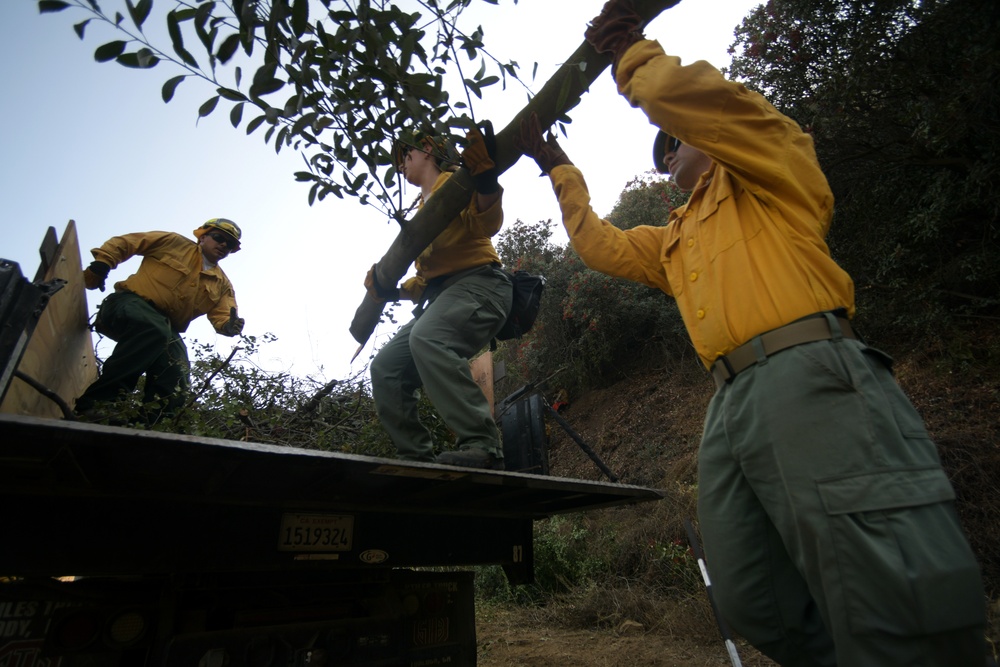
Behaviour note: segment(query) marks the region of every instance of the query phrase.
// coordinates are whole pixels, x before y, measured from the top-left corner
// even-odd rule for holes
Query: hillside
[[[601,590],[570,591],[541,607],[490,607],[479,611],[480,664],[488,667],[514,665],[550,666],[729,665],[729,661],[702,590],[678,584],[674,598],[652,589],[651,579],[664,574],[646,572],[634,581],[624,581]],[[650,549],[668,542],[686,549],[682,519],[694,516],[695,460],[705,409],[715,387],[692,358],[671,367],[619,368],[616,379],[601,388],[570,398],[562,416],[623,482],[667,489],[669,497],[655,508],[646,507],[602,512],[588,518],[587,526],[595,536],[612,525],[622,544],[648,544]],[[1000,645],[1000,602],[1000,537],[996,530],[1000,517],[1000,383],[985,371],[941,372],[928,355],[912,354],[897,363],[897,378],[925,419],[959,495],[958,510],[985,572],[987,589],[993,601],[991,641]],[[591,479],[603,478],[601,471],[558,425],[550,421],[551,465],[553,475]],[[747,666],[774,665],[752,648],[740,643],[740,657]]]

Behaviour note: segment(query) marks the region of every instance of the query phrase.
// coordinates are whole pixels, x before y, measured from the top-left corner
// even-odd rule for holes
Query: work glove
[[[226,324],[225,322],[219,332],[224,335],[234,337],[240,335],[245,325],[245,319],[237,316],[237,309],[233,306],[230,311],[230,317]]]
[[[473,128],[466,133],[467,145],[461,156],[463,165],[472,175],[477,193],[485,195],[495,194],[499,189],[497,172],[495,160],[496,156],[496,142],[493,127],[491,121],[483,121],[480,125]]]
[[[632,0],[608,0],[599,15],[592,20],[585,32],[585,39],[597,52],[609,55],[612,60],[612,77],[616,78],[617,67],[621,58],[631,45],[645,38],[642,33],[643,21],[634,9]]]
[[[374,300],[378,302],[393,301],[398,301],[401,297],[400,289],[396,287],[388,288],[383,288],[379,283],[377,277],[377,265],[373,264],[369,270],[365,278],[364,283],[368,295]]]
[[[100,261],[93,261],[83,272],[84,283],[87,290],[100,289],[103,293],[105,290],[105,285],[107,277],[110,271],[110,266]]]
[[[529,117],[521,120],[520,125],[520,134],[515,136],[514,141],[515,147],[523,154],[533,158],[541,170],[543,175],[549,174],[554,167],[573,164],[560,146],[550,130],[548,140],[543,140],[541,126],[537,114],[533,112]]]

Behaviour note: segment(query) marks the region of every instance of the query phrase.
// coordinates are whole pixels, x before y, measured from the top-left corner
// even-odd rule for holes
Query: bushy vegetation
[[[259,339],[254,336],[241,336],[239,345],[224,359],[210,344],[188,341],[191,364],[191,394],[185,407],[172,416],[159,415],[159,405],[141,404],[143,378],[137,392],[102,408],[105,423],[129,425],[161,431],[391,458],[395,456],[395,449],[377,417],[371,395],[367,368],[346,379],[326,380],[320,377],[299,377],[286,372],[264,371],[256,362],[262,348],[277,339],[267,333]],[[454,438],[428,400],[421,396],[419,408],[423,423],[428,426],[439,447],[446,447]]]
[[[845,1],[771,0],[750,14],[738,29],[730,74],[768,95],[772,102],[814,135],[818,153],[836,197],[836,213],[829,240],[834,256],[855,279],[861,324],[869,337],[934,347],[943,362],[967,366],[970,356],[995,364],[1000,355],[995,347],[984,349],[975,332],[984,321],[996,323],[1000,310],[1000,223],[1000,131],[995,118],[1000,99],[1000,5],[992,0],[954,0],[932,3],[907,0],[874,3]]]
[[[626,280],[610,277],[587,268],[572,248],[552,245],[552,221],[532,223],[518,222],[502,232],[497,247],[504,265],[546,276],[542,310],[532,330],[523,338],[503,345],[498,357],[504,360],[511,377],[504,389],[558,375],[559,385],[573,391],[604,384],[616,378],[623,359],[659,359],[689,354],[681,318],[674,302],[659,290]],[[672,208],[685,202],[686,196],[660,177],[645,175],[630,182],[607,220],[624,230],[641,224],[664,225]]]

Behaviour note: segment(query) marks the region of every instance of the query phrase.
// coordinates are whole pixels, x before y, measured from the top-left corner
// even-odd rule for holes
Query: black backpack
[[[513,305],[506,321],[494,338],[498,340],[507,340],[521,337],[530,330],[539,312],[541,299],[545,283],[545,277],[538,275],[533,275],[521,270],[509,273],[513,286]]]

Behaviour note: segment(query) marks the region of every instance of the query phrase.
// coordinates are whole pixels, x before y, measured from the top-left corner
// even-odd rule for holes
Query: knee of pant
[[[409,348],[411,353],[415,358],[425,356],[430,352],[439,348],[440,346],[434,343],[427,337],[420,335],[419,331],[416,327],[410,332],[409,343]]]
[[[374,358],[371,363],[370,370],[370,374],[373,390],[377,390],[386,386],[389,384],[389,379],[398,376],[399,372],[393,359],[380,352]]]

